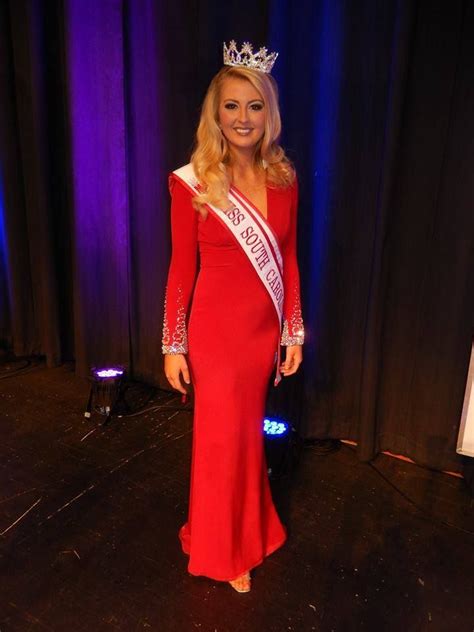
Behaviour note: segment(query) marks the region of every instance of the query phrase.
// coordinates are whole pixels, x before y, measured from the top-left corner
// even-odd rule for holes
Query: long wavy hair
[[[229,206],[228,194],[231,183],[228,176],[226,167],[230,162],[230,153],[227,140],[219,127],[218,113],[222,86],[226,78],[236,78],[249,81],[260,94],[265,106],[265,119],[264,134],[257,144],[254,158],[256,166],[265,166],[267,175],[267,183],[276,187],[286,187],[291,185],[295,178],[295,171],[279,142],[281,131],[281,121],[278,103],[278,88],[274,79],[270,74],[243,67],[224,66],[214,77],[209,86],[204,99],[191,160],[196,176],[203,187],[203,193],[193,197],[193,206],[206,218],[207,210],[204,205],[209,203],[225,208]]]

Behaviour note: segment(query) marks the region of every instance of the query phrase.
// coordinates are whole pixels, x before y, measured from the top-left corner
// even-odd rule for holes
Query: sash
[[[209,203],[204,206],[230,231],[250,262],[268,293],[274,306],[280,327],[280,338],[283,313],[284,287],[283,282],[283,261],[276,237],[272,229],[265,219],[239,191],[232,187],[228,196],[233,205],[231,209],[224,210]],[[198,194],[200,190],[200,185],[196,177],[191,162],[173,172],[186,186],[194,194]],[[280,339],[276,353],[276,373],[274,381],[275,386],[281,381],[280,368]]]

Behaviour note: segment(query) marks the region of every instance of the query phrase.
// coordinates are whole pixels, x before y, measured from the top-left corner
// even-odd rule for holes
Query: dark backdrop
[[[280,86],[284,131],[282,142],[297,168],[300,182],[299,251],[307,341],[303,370],[271,392],[269,406],[287,411],[306,437],[348,438],[357,441],[360,458],[369,460],[382,449],[401,453],[430,468],[460,470],[463,464],[455,449],[473,331],[473,279],[474,49],[474,3],[464,0],[335,0],[240,2],[121,0],[3,0],[0,5],[0,339],[18,355],[43,354],[49,367],[74,358],[78,375],[86,376],[90,364],[120,362],[128,365],[133,376],[165,387],[160,346],[164,289],[170,253],[168,171],[188,161],[201,101],[211,77],[221,66],[222,40],[248,40],[281,52],[273,72]]]

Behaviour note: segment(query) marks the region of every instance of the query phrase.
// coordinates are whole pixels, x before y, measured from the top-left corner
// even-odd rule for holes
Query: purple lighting
[[[124,371],[122,369],[114,368],[105,368],[107,369],[94,370],[94,376],[97,378],[106,378],[115,377],[123,375]]]
[[[123,26],[122,3],[115,0],[67,0],[65,4],[66,34],[72,163],[75,260],[75,276],[74,280],[76,336],[83,342],[78,344],[76,362],[79,372],[85,372],[90,362],[105,363],[112,353],[121,362],[128,361],[129,347],[129,242],[125,110],[124,91]]]

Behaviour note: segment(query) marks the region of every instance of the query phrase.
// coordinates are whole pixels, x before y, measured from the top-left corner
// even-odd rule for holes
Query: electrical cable
[[[324,456],[333,452],[340,450],[341,446],[341,442],[336,439],[306,439],[303,443],[305,449],[309,449],[314,452],[319,456]]]
[[[419,505],[399,488],[387,477],[372,463],[368,461],[367,465],[371,467],[379,476],[401,496],[418,510],[422,514],[424,518],[436,523],[449,527],[470,535],[474,535],[474,532],[463,528],[447,521],[441,519],[426,511],[423,507]],[[350,450],[355,451],[348,444],[342,444]]]
[[[31,359],[25,359],[23,366],[17,368],[10,372],[2,371],[0,373],[0,380],[6,379],[14,377],[32,372],[36,369],[41,366],[41,362],[34,363]],[[15,362],[17,362],[21,359],[16,359]],[[13,362],[9,362],[6,364],[10,364]],[[0,367],[2,366],[0,363]]]

